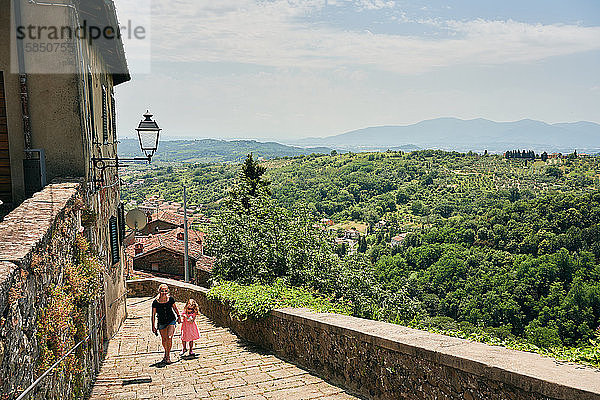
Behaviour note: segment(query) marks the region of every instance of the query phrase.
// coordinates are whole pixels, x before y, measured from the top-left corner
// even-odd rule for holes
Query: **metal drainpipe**
[[[25,62],[23,44],[22,40],[17,40],[16,44],[17,48],[17,53],[19,73],[19,83],[22,112],[25,158],[32,158],[31,152],[26,151],[32,149],[32,141],[31,120],[29,108],[28,82],[28,78],[25,67]],[[15,25],[18,27],[22,25],[21,0],[13,0],[15,19]]]

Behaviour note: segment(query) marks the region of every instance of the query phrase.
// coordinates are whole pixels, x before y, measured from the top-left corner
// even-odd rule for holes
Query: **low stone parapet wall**
[[[193,297],[199,303],[202,313],[220,325],[228,327],[240,337],[271,351],[277,355],[312,371],[319,376],[365,397],[375,399],[508,399],[519,400],[540,399],[583,400],[600,399],[600,371],[594,368],[564,363],[532,353],[517,351],[427,332],[387,323],[334,314],[316,313],[303,309],[275,309],[265,319],[240,321],[231,317],[231,310],[226,304],[206,299],[207,289],[168,279],[141,279],[127,282],[130,296],[154,296],[160,283],[168,284],[172,294],[179,302]]]
[[[24,202],[4,218],[0,225],[0,400],[14,399],[42,373],[47,366],[41,359],[47,357],[48,345],[40,342],[38,334],[41,328],[42,311],[48,307],[54,288],[63,287],[64,268],[73,263],[76,237],[80,226],[79,215],[83,186],[78,182],[64,182],[51,184]],[[101,361],[102,345],[102,330],[94,332],[92,339],[79,349],[76,354],[82,361],[82,371],[76,380],[73,374],[65,372],[63,366],[45,378],[37,389],[32,392],[30,399],[55,399],[70,398],[84,392],[89,387]],[[104,313],[103,296],[100,292],[97,298],[82,312],[81,319],[88,328],[96,325]],[[58,327],[61,321],[51,320]],[[60,334],[69,335],[66,328]]]

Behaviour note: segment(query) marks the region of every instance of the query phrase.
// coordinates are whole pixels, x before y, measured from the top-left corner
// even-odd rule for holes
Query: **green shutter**
[[[96,143],[98,140],[96,133],[94,104],[93,87],[92,74],[88,72],[88,97],[89,107],[90,127],[92,138],[93,143]]]
[[[111,94],[111,117],[112,131],[113,141],[116,141],[117,139],[116,117],[116,106],[115,101],[114,94]]]
[[[117,264],[120,260],[120,253],[119,232],[117,218],[113,215],[109,220],[109,232],[110,238],[109,236],[111,251],[111,261],[112,265]]]
[[[102,114],[103,136],[103,144],[107,144],[109,140],[108,129],[108,125],[107,104],[107,91],[105,86],[102,86]]]
[[[124,207],[123,203],[120,203],[117,209],[118,224],[119,232],[119,242],[122,246],[125,236],[125,222]]]

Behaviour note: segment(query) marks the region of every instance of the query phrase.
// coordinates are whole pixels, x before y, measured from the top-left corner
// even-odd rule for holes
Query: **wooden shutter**
[[[108,122],[107,105],[107,91],[105,86],[103,84],[102,89],[102,118],[103,140],[103,144],[107,144],[109,140]]]
[[[117,139],[116,117],[116,110],[114,94],[111,94],[111,117],[112,133],[113,141],[116,141]]]
[[[112,265],[117,264],[120,260],[120,250],[119,235],[118,222],[116,217],[112,216],[109,220],[109,235],[111,254],[111,261]]]
[[[96,134],[95,117],[94,112],[94,106],[93,85],[92,74],[89,72],[87,77],[88,83],[88,93],[89,111],[90,129],[92,136],[92,141],[97,144],[98,138]]]
[[[6,106],[6,97],[4,87],[4,79],[3,72],[0,70],[0,199],[4,204],[12,203],[12,188],[10,162],[8,130]]]
[[[125,221],[124,208],[123,203],[120,203],[117,210],[118,223],[119,233],[119,242],[122,246],[125,236]]]

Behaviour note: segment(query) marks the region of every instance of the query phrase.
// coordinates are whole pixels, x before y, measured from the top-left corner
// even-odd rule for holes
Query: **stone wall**
[[[507,349],[412,329],[392,324],[333,314],[315,313],[302,309],[282,309],[272,311],[268,317],[259,321],[252,320],[240,321],[233,318],[227,305],[207,300],[206,289],[175,281],[163,279],[144,279],[127,282],[130,296],[150,296],[156,294],[159,283],[167,283],[173,295],[179,301],[195,298],[204,314],[218,324],[232,329],[237,335],[266,349],[285,359],[311,370],[321,377],[371,399],[511,399],[515,400],[536,399],[587,400],[600,398],[600,371],[589,367],[564,363],[535,354]]]
[[[0,225],[0,400],[14,399],[39,376],[41,359],[38,337],[41,310],[46,308],[51,297],[51,288],[63,286],[64,268],[74,261],[76,235],[80,227],[80,209],[82,205],[82,185],[78,182],[50,184],[8,215]],[[92,334],[92,340],[86,343],[77,354],[83,361],[83,373],[80,381],[75,382],[74,377],[60,370],[46,378],[30,398],[45,399],[56,399],[69,398],[76,387],[83,390],[90,384],[100,365],[106,326],[101,324],[99,329]],[[89,327],[96,326],[104,314],[104,294],[102,291],[83,312],[82,317]]]
[[[184,256],[180,254],[163,249],[147,255],[133,259],[133,269],[138,271],[153,272],[157,275],[164,274],[169,277],[175,278],[179,277],[183,278],[185,274],[184,267]],[[191,257],[188,260],[190,271],[190,281],[201,286],[207,286],[211,276],[210,272],[205,271],[198,266],[197,261]],[[153,271],[151,265],[155,263],[158,264],[158,270]]]
[[[152,253],[134,258],[133,265],[134,270],[140,270],[152,272],[152,264],[158,264],[158,269],[156,272],[184,277],[185,273],[183,263],[184,265],[184,255],[164,249]],[[195,271],[195,260],[191,256],[188,260],[190,271]]]

